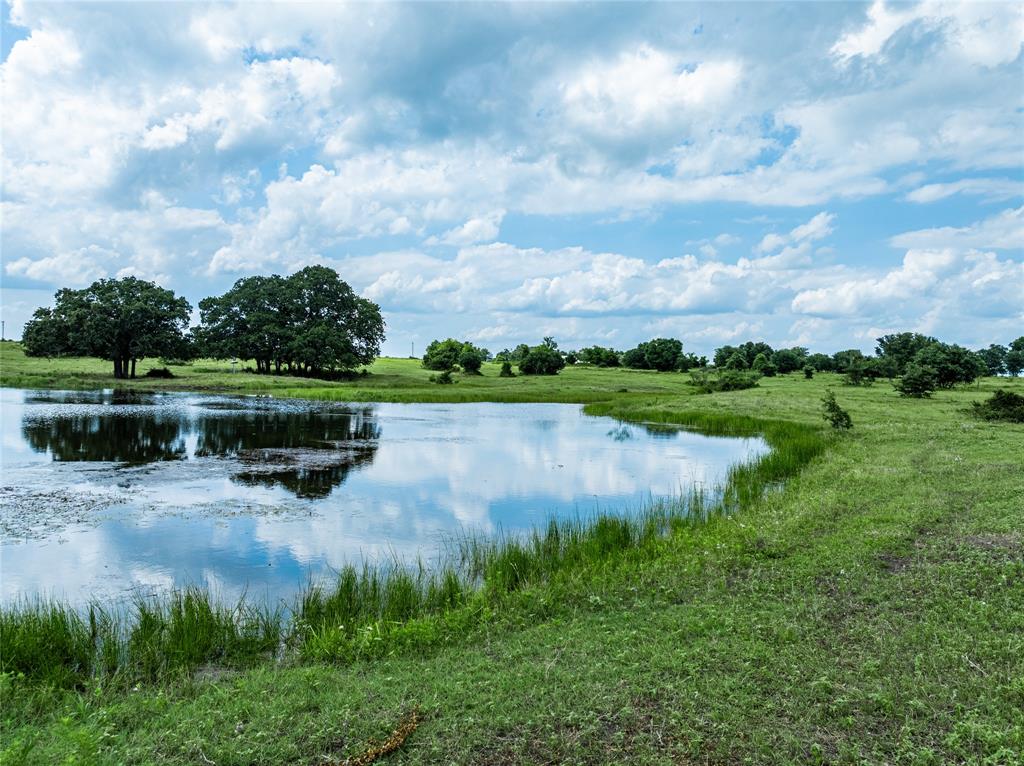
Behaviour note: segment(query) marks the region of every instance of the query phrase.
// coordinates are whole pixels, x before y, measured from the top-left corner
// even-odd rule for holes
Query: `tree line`
[[[803,371],[807,378],[817,372],[833,372],[842,374],[846,383],[853,385],[869,384],[878,378],[901,379],[900,391],[911,396],[925,395],[934,390],[972,382],[985,375],[1019,375],[1024,369],[1024,337],[1019,337],[1005,346],[994,344],[979,350],[972,350],[919,333],[901,332],[878,337],[874,356],[865,355],[860,349],[846,349],[831,354],[811,353],[807,347],[775,348],[762,341],[749,341],[739,345],[725,345],[716,349],[712,359],[684,352],[682,341],[672,338],[656,338],[624,351],[596,345],[573,351],[560,351],[554,339],[549,337],[536,347],[523,344],[494,354],[469,342],[450,338],[431,342],[423,358],[424,367],[434,370],[479,373],[483,362],[491,360],[517,365],[522,374],[556,374],[567,365],[683,372],[697,370],[736,374],[724,384],[737,387],[749,379]]]
[[[24,330],[22,343],[27,356],[92,356],[112,361],[115,378],[136,377],[136,363],[145,358],[161,357],[182,361],[199,357],[253,359],[258,373],[272,372],[321,376],[348,372],[377,358],[386,326],[378,305],[357,295],[334,270],[323,266],[309,266],[289,276],[256,276],[239,279],[227,293],[199,301],[200,325],[189,329],[192,308],[187,300],[154,283],[132,277],[99,280],[81,290],[62,289],[56,292],[54,308],[38,308]]]

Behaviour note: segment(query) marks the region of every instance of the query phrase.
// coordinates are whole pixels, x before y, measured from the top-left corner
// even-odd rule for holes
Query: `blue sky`
[[[100,277],[133,274],[158,281],[196,302],[253,273],[284,273],[322,262],[383,307],[389,330],[384,353],[401,354],[441,336],[465,337],[495,350],[553,334],[567,348],[596,343],[624,348],[654,336],[674,336],[698,354],[748,338],[827,351],[851,347],[869,350],[880,333],[909,328],[977,347],[1024,333],[1024,6],[1012,3],[835,4],[222,4],[180,3],[48,4],[16,1],[3,6],[2,309],[9,337],[61,286],[81,287]]]

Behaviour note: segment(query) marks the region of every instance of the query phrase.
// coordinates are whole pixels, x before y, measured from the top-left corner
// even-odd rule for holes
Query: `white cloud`
[[[817,214],[806,223],[798,226],[785,234],[771,233],[765,235],[755,249],[756,252],[769,253],[789,245],[802,246],[808,246],[802,252],[809,248],[809,243],[825,238],[834,231],[833,225],[836,215],[824,211]]]
[[[1024,196],[1024,182],[1001,178],[966,178],[954,182],[925,184],[914,189],[906,194],[906,200],[917,203],[929,203],[945,199],[957,194],[974,195],[983,197],[987,200],[996,200],[1009,199],[1015,197]]]
[[[901,248],[940,248],[944,247],[1009,249],[1024,253],[1024,207],[1013,209],[1007,209],[989,218],[965,227],[942,227],[908,232],[892,237],[890,242],[893,246]]]
[[[457,246],[469,245],[495,240],[499,234],[501,223],[505,214],[505,210],[497,210],[480,217],[472,218],[462,225],[449,230],[439,237],[431,237],[426,244],[436,244],[440,243]]]

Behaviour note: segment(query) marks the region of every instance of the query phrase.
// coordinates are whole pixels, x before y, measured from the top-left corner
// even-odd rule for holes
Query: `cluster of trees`
[[[254,359],[259,373],[283,372],[319,375],[349,371],[376,359],[384,336],[384,320],[377,305],[359,296],[330,268],[312,265],[288,277],[274,275],[242,278],[224,295],[203,299],[199,304],[201,324],[189,331],[190,303],[169,290],[134,277],[99,280],[83,290],[61,290],[56,293],[54,309],[39,308],[25,327],[22,344],[29,356],[89,355],[113,361],[115,378],[135,377],[136,362],[147,357],[186,359],[198,357]]]
[[[487,349],[476,347],[472,343],[449,338],[445,340],[435,340],[429,344],[423,357],[423,366],[428,369],[445,372],[458,368],[469,374],[479,374],[483,362],[487,361],[492,357]]]
[[[191,354],[190,341],[186,334],[191,310],[188,301],[155,284],[132,277],[119,279],[102,279],[82,290],[60,289],[55,295],[55,307],[37,309],[25,327],[22,341],[26,354],[33,356],[94,356],[112,361],[115,378],[135,377],[137,362],[151,356],[181,357]]]

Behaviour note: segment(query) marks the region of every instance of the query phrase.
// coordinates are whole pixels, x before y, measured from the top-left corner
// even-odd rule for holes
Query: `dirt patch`
[[[899,556],[891,554],[882,554],[878,557],[884,570],[893,574],[897,574],[907,570],[911,565],[914,558],[910,556]]]
[[[981,550],[1015,552],[1024,551],[1024,541],[1018,533],[984,533],[965,537],[963,542],[970,546]]]

